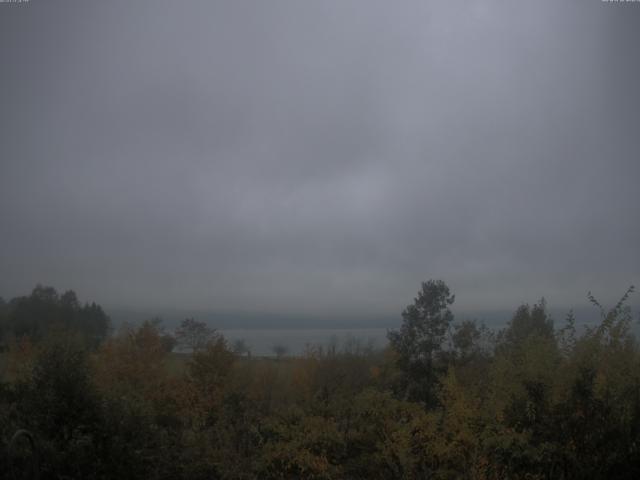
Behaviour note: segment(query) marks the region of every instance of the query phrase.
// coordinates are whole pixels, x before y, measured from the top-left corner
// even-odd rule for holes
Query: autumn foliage
[[[173,345],[158,320],[120,328],[97,346],[80,336],[11,337],[3,354],[0,401],[0,476],[7,476],[17,462],[7,448],[15,430],[26,429],[37,437],[42,478],[255,479],[529,479],[640,478],[640,349],[632,331],[632,313],[625,303],[633,288],[609,311],[590,297],[601,313],[601,324],[580,330],[572,314],[556,329],[543,302],[518,307],[507,327],[495,333],[473,322],[456,322],[450,309],[454,299],[443,282],[425,282],[414,303],[406,309],[400,329],[390,332],[390,346],[382,352],[352,340],[340,347],[310,347],[303,356],[275,358],[247,357],[231,349],[224,338],[206,325],[189,318],[178,330],[183,353],[172,352]]]

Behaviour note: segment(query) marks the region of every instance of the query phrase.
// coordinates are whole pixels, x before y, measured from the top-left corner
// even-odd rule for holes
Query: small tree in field
[[[251,356],[251,352],[245,340],[243,339],[238,339],[233,342],[232,349],[235,354],[239,356],[242,356],[246,354],[250,357]]]
[[[216,331],[208,326],[205,322],[196,321],[194,318],[187,318],[181,322],[180,326],[175,330],[175,339],[179,348],[184,350],[188,350],[192,352],[198,352],[205,348],[207,344],[216,338]]]
[[[275,344],[272,348],[273,353],[276,355],[277,359],[280,359],[288,353],[288,349],[285,345],[279,344]]]
[[[445,367],[442,360],[442,348],[454,316],[448,307],[454,302],[455,296],[451,294],[449,288],[443,280],[431,280],[422,283],[421,289],[411,305],[407,306],[402,314],[403,322],[399,330],[389,331],[387,336],[391,345],[397,356],[397,365],[402,374],[402,379],[400,387],[404,390],[404,397],[429,403],[435,401],[437,375],[443,371]]]

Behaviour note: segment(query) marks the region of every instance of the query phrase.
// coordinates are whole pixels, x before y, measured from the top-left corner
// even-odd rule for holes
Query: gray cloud
[[[323,314],[397,314],[425,278],[445,278],[457,294],[461,309],[510,307],[543,295],[562,307],[581,302],[590,288],[609,302],[639,278],[640,227],[637,214],[640,140],[638,133],[640,10],[633,5],[578,1],[497,2],[274,1],[270,2],[32,1],[27,4],[0,4],[0,220],[0,291],[5,297],[26,292],[36,281],[77,290],[79,294],[110,305],[149,306]]]

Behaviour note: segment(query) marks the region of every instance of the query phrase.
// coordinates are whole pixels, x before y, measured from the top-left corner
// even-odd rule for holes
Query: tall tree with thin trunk
[[[388,336],[389,341],[397,356],[397,365],[402,374],[399,387],[406,398],[424,402],[429,405],[436,401],[436,389],[438,375],[444,372],[445,368],[442,352],[444,343],[453,320],[453,315],[449,308],[453,304],[455,296],[451,294],[449,288],[443,280],[430,280],[422,283],[420,291],[412,304],[406,307],[402,314],[403,322],[399,330],[389,331]]]

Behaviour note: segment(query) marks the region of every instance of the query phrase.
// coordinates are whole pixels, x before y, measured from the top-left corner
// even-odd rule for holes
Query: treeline
[[[0,296],[0,347],[4,347],[13,340],[26,337],[35,342],[58,333],[71,333],[78,336],[82,336],[88,344],[96,346],[106,338],[109,332],[110,320],[101,307],[94,303],[80,304],[75,291],[69,290],[60,295],[54,288],[38,285],[33,290],[31,294],[27,296],[15,297],[6,303]]]
[[[13,336],[3,357],[3,378],[0,387],[0,476],[8,476],[13,465],[31,466],[29,449],[8,449],[12,434],[26,428],[36,439],[42,478],[259,479],[558,479],[640,478],[640,349],[631,331],[632,315],[626,303],[632,287],[614,308],[606,310],[591,296],[603,319],[599,325],[578,331],[572,314],[556,329],[543,303],[519,306],[505,329],[495,333],[474,322],[456,323],[450,308],[455,299],[443,281],[424,282],[414,302],[403,311],[400,329],[389,332],[390,347],[377,352],[353,342],[341,349],[312,348],[302,357],[274,359],[249,358],[233,353],[222,336],[196,320],[186,320],[175,335],[169,335],[156,320],[118,330],[97,345],[85,342],[86,335]],[[182,344],[190,354],[170,353],[175,341]]]

